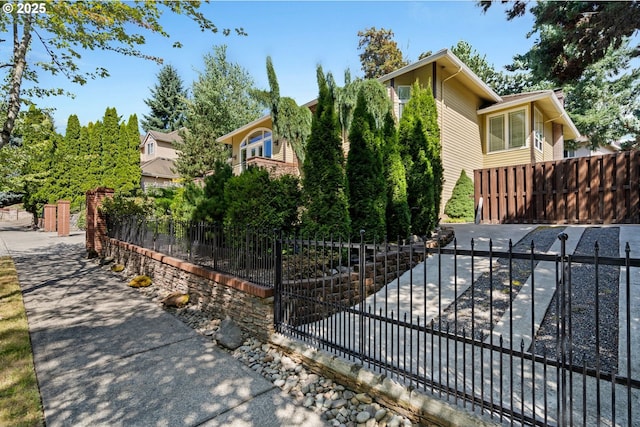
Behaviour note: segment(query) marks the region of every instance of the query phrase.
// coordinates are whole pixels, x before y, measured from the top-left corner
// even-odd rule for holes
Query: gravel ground
[[[450,331],[463,331],[467,334],[471,334],[472,328],[472,313],[475,320],[473,326],[473,335],[475,339],[482,341],[487,337],[509,307],[510,301],[514,299],[531,274],[531,261],[526,259],[513,259],[511,265],[512,281],[509,280],[509,258],[499,258],[494,260],[494,265],[491,276],[489,272],[484,273],[453,303],[444,310],[442,316],[434,319],[434,329],[438,328],[439,322],[442,322],[442,330],[446,329],[447,321]],[[547,252],[565,227],[538,227],[530,232],[512,247],[514,253],[531,253],[531,242],[535,243],[534,252]],[[457,309],[457,321],[455,314]]]
[[[608,372],[617,370],[619,295],[619,266],[599,265],[598,272],[598,290],[596,294],[596,270],[594,264],[571,264],[571,310],[567,321],[571,323],[571,336],[573,352],[572,362],[580,366],[584,363],[588,367],[597,368],[598,363],[601,371]],[[592,227],[586,229],[573,255],[593,256],[596,241],[599,247],[599,256],[604,257],[619,257],[619,227]],[[550,358],[557,358],[556,338],[558,326],[558,300],[556,294],[551,302],[543,322],[536,336],[535,351],[539,354],[545,354]],[[599,320],[596,324],[596,300],[598,300]],[[599,337],[599,349],[596,345],[596,337]]]

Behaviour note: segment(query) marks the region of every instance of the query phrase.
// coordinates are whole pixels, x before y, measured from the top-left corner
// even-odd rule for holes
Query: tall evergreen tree
[[[303,219],[303,231],[321,236],[328,236],[332,234],[336,237],[346,238],[349,234],[350,224],[345,186],[344,159],[340,134],[340,127],[334,105],[335,100],[333,90],[329,83],[333,78],[329,75],[325,77],[322,68],[318,65],[317,76],[319,91],[318,103],[312,121],[311,133],[306,148],[306,152],[303,168],[303,185],[306,201]]]
[[[79,118],[75,115],[71,115],[68,119],[67,126],[64,138],[61,138],[56,150],[54,162],[53,163],[51,188],[50,191],[49,202],[53,203],[59,200],[69,200],[74,204],[79,188],[80,181],[76,176],[80,168],[85,166],[78,164],[78,156],[77,152],[79,148],[80,127]]]
[[[404,238],[408,237],[410,229],[411,221],[410,209],[407,200],[407,190],[406,169],[401,157],[396,126],[393,114],[390,109],[385,118],[383,133],[383,154],[386,185],[386,231],[388,239]]]
[[[102,185],[111,188],[117,188],[118,178],[118,161],[119,131],[120,131],[119,118],[117,114],[116,108],[107,107],[103,118],[99,136],[101,149],[101,172]]]
[[[268,94],[265,98],[269,100],[269,107],[271,111],[273,139],[284,144],[289,143],[295,154],[298,160],[298,169],[301,171],[304,160],[306,142],[311,131],[311,119],[312,115],[309,109],[304,106],[298,106],[296,102],[292,98],[286,97],[280,97],[279,86],[274,67],[270,55],[267,59],[267,72],[270,89]]]
[[[365,230],[365,241],[382,240],[386,233],[385,215],[386,211],[386,195],[381,146],[381,134],[378,130],[373,115],[367,111],[367,102],[365,98],[365,89],[361,88],[358,97],[349,134],[350,147],[346,167],[347,184],[349,200],[349,213],[351,221],[352,231],[357,234],[353,237],[357,239],[360,230]]]
[[[213,53],[204,56],[205,69],[194,83],[192,91],[193,99],[189,101],[187,111],[187,131],[183,136],[184,142],[176,145],[180,155],[176,162],[177,171],[184,177],[190,178],[203,175],[214,168],[216,160],[226,160],[228,153],[227,149],[215,141],[221,136],[258,118],[261,113],[260,105],[252,95],[253,81],[247,71],[239,65],[231,62],[227,59],[226,46],[216,46]]]
[[[443,180],[443,171],[440,153],[440,137],[435,100],[429,84],[425,89],[416,81],[412,86],[410,99],[406,105],[399,126],[399,139],[402,155],[407,171],[408,202],[411,210],[412,230],[413,234],[426,235],[437,225],[440,208]]]
[[[99,121],[95,123],[89,123],[86,128],[87,140],[88,141],[86,154],[87,158],[87,170],[93,172],[87,174],[87,188],[85,190],[93,189],[99,186],[105,186],[103,179],[102,158],[103,154],[102,149],[101,138],[103,123]]]
[[[134,191],[140,188],[141,179],[140,156],[139,146],[141,141],[140,137],[138,119],[136,113],[130,116],[126,126],[127,130],[127,153],[125,157],[128,167],[128,181],[133,184],[132,191]]]
[[[142,124],[144,131],[154,130],[164,132],[170,132],[179,129],[185,125],[186,115],[186,111],[187,91],[176,69],[170,65],[166,65],[161,69],[157,75],[158,82],[151,90],[151,97],[144,101],[146,105],[150,108],[150,113],[143,116]]]

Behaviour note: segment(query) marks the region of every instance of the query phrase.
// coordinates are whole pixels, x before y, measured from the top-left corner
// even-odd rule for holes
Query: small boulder
[[[148,276],[144,275],[140,275],[135,277],[129,282],[129,286],[132,287],[136,288],[141,287],[147,287],[151,285],[152,283],[152,279]]]
[[[169,294],[162,299],[161,302],[165,307],[175,307],[180,308],[185,306],[189,301],[189,295],[181,292],[177,291]]]
[[[235,350],[243,344],[242,330],[228,317],[221,322],[215,338],[218,343],[224,347],[230,350]]]

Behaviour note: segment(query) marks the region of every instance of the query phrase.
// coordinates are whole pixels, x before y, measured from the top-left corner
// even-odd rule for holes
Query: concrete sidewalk
[[[275,386],[154,303],[141,296],[111,273],[102,269],[85,257],[83,232],[62,238],[53,233],[31,231],[6,223],[0,225],[0,256],[11,255],[15,262],[27,312],[37,377],[43,402],[46,426],[303,426],[308,427],[325,425],[318,414],[295,404]]]

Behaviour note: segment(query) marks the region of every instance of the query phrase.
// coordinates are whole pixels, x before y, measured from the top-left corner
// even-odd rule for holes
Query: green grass
[[[22,427],[43,426],[44,422],[41,401],[33,363],[32,351],[24,305],[15,267],[11,257],[0,257],[0,425]]]

